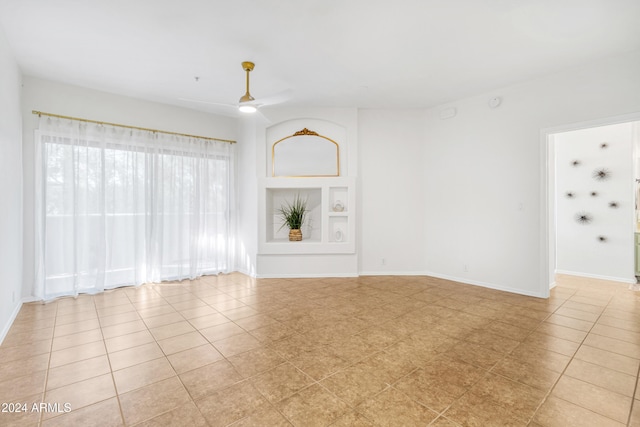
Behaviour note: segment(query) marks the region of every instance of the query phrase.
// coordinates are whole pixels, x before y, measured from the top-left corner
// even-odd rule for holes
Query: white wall
[[[558,273],[569,274],[635,283],[634,270],[634,218],[635,203],[633,191],[634,185],[633,152],[634,123],[623,123],[554,134],[556,169],[556,242],[557,260],[556,269]],[[593,172],[604,167],[612,173],[610,179],[600,181],[593,178]],[[592,216],[592,221],[587,224],[575,222],[575,216],[582,211]],[[618,208],[610,208],[609,203],[614,201],[618,204]],[[606,236],[606,242],[601,242],[597,236]],[[572,192],[573,198],[566,197],[566,192]],[[604,149],[599,146],[604,142],[608,144]],[[573,161],[579,161],[579,165],[573,166]],[[595,197],[590,194],[595,191]]]
[[[256,276],[256,260],[258,249],[258,211],[257,156],[257,132],[264,132],[261,119],[256,115],[243,115],[238,122],[238,144],[236,152],[237,164],[237,173],[236,186],[238,213],[238,224],[236,232],[237,241],[236,270],[251,276]]]
[[[4,338],[21,305],[22,271],[22,212],[22,135],[20,106],[21,80],[20,71],[7,43],[4,33],[0,27],[0,218],[0,344]]]
[[[550,76],[423,111],[332,109],[281,109],[264,112],[273,123],[294,118],[312,117],[342,123],[349,129],[349,175],[358,175],[359,269],[361,273],[428,274],[525,294],[544,296],[547,282],[543,267],[545,260],[542,185],[545,175],[541,129],[640,111],[640,53],[636,52]],[[257,204],[255,176],[265,176],[266,163],[263,151],[265,123],[245,126],[235,120],[26,77],[23,91],[25,215],[24,296],[30,296],[33,282],[33,133],[36,119],[30,113],[33,109],[86,118],[234,139],[237,133],[243,146],[238,160],[240,217],[239,228],[244,250],[238,266],[248,272],[257,265]],[[445,120],[440,118],[439,111],[447,107],[456,107],[458,116]],[[503,97],[503,104],[495,110],[487,106],[487,100],[496,95]]]
[[[256,165],[255,170],[263,185],[258,187],[259,191],[264,191],[264,180],[271,176],[268,166],[271,153],[271,146],[267,140],[267,128],[281,123],[298,124],[304,127],[304,123],[312,123],[309,128],[322,134],[325,129],[330,129],[332,124],[343,128],[346,132],[346,139],[340,142],[341,173],[356,178],[358,174],[358,149],[359,143],[357,113],[356,108],[277,108],[265,109],[261,112],[266,120],[259,124],[256,135]],[[358,250],[356,246],[356,253],[331,253],[310,255],[306,254],[272,254],[258,253],[256,259],[256,274],[260,277],[279,277],[356,276],[358,272]],[[356,225],[362,220],[356,208]],[[356,195],[358,192],[358,184],[356,184]]]
[[[544,146],[540,136],[542,129],[640,111],[640,52],[635,52],[489,93],[428,110],[425,115],[426,143],[424,166],[426,170],[425,195],[428,206],[425,212],[426,234],[426,269],[429,274],[526,294],[544,296],[549,286],[545,269],[547,250],[545,246],[544,207],[546,202],[540,193],[546,176]],[[438,113],[444,107],[457,107],[457,117],[441,120]],[[495,109],[488,108],[487,101],[494,96],[502,96],[502,105]]]
[[[423,111],[359,110],[359,165],[361,172],[361,274],[378,273],[425,274],[530,295],[545,296],[548,291],[546,232],[544,221],[546,215],[543,191],[546,175],[545,142],[541,140],[541,131],[546,128],[632,113],[640,110],[640,51],[552,75]],[[456,107],[457,116],[441,120],[441,110]],[[502,105],[493,109],[486,103],[495,96],[502,97]]]
[[[82,118],[122,124],[232,140],[236,139],[237,129],[237,120],[233,118],[217,116],[192,110],[115,95],[79,87],[62,84],[25,76],[24,81],[22,103],[23,124],[24,188],[24,277],[23,296],[27,297],[33,295],[34,270],[34,132],[39,118],[32,114],[32,110]]]
[[[346,151],[341,147],[341,170],[349,176],[358,176],[358,143],[359,139],[357,122],[358,114],[358,110],[354,108],[301,108],[281,107],[261,110],[265,119],[262,123],[262,128],[258,132],[258,146],[264,149],[258,151],[258,161],[257,170],[258,176],[265,177],[270,176],[270,172],[267,167],[268,163],[267,159],[271,152],[267,150],[266,129],[274,125],[291,120],[302,119],[316,119],[334,123],[339,125],[345,128],[347,133],[346,140]]]
[[[358,125],[361,180],[360,196],[361,200],[360,274],[421,274],[426,271],[425,212],[435,208],[426,198],[425,185],[425,155],[424,110],[359,110]]]

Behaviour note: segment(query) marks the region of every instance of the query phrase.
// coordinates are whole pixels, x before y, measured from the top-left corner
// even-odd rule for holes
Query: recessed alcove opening
[[[333,216],[329,218],[328,226],[329,230],[328,239],[330,243],[347,243],[349,240],[348,230],[349,230],[348,222],[348,218],[345,216]]]
[[[329,192],[329,203],[328,208],[330,212],[348,212],[348,187],[330,187]]]
[[[283,242],[288,241],[289,228],[285,227],[278,211],[283,206],[293,203],[297,196],[306,201],[308,213],[302,228],[303,239],[302,242],[320,242],[322,234],[322,222],[321,217],[322,195],[321,188],[267,188],[265,201],[266,203],[266,237],[267,242]]]

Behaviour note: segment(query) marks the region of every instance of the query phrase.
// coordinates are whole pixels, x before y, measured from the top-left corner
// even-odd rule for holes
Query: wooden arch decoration
[[[272,146],[272,177],[333,177],[340,176],[340,161],[339,144],[333,140],[314,131],[305,128],[275,142]]]

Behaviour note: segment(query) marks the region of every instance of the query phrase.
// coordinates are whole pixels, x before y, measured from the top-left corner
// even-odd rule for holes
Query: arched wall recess
[[[357,121],[354,114],[353,120],[339,121],[305,117],[281,121],[265,129],[264,150],[265,169],[263,177],[258,180],[258,220],[258,264],[257,271],[259,275],[278,277],[304,277],[308,274],[315,278],[320,271],[330,275],[357,275],[358,261],[356,254],[357,230],[356,223],[357,209],[356,184],[355,167],[348,161],[357,148],[356,135]],[[281,228],[282,223],[277,212],[279,207],[295,199],[297,195],[306,199],[309,211],[307,229],[303,229],[301,241],[289,241],[287,228]],[[320,154],[312,149],[315,143],[319,146]],[[288,143],[294,148],[287,152]],[[284,156],[280,150],[284,147]]]
[[[305,128],[275,142],[272,146],[272,177],[335,177],[340,176],[340,159],[339,144],[335,141],[314,131]]]

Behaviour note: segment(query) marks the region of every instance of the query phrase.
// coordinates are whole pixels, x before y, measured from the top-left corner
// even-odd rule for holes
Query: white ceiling
[[[513,84],[556,71],[640,49],[640,0],[386,0],[0,0],[0,22],[24,74],[125,95],[214,112],[225,112],[219,107],[179,100],[184,98],[234,104],[244,92],[244,73],[240,64],[244,59],[256,62],[256,69],[251,75],[251,93],[258,99],[289,93],[288,106],[379,107],[428,107]]]

